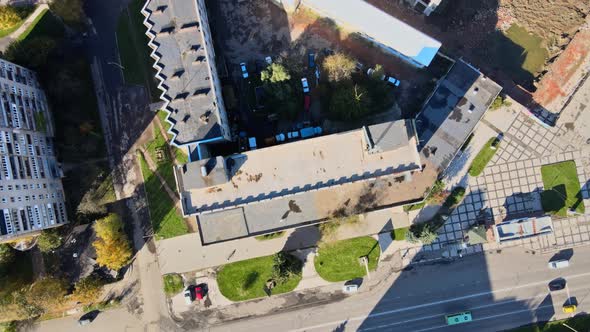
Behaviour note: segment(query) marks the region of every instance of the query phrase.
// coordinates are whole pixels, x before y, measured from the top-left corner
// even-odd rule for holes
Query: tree
[[[91,275],[86,277],[79,280],[75,285],[75,289],[73,293],[74,298],[78,301],[85,304],[90,304],[96,302],[101,294],[104,283],[104,281],[95,275]]]
[[[18,12],[15,7],[11,6],[0,6],[0,29],[7,29],[11,28],[20,22],[21,18],[18,13]]]
[[[45,253],[50,252],[58,248],[62,244],[62,240],[57,230],[53,229],[43,230],[37,241],[37,245],[40,251]]]
[[[334,89],[332,96],[330,99],[329,111],[332,115],[340,120],[352,120],[357,119],[369,112],[370,103],[367,90],[362,86],[355,84],[343,83],[345,84],[337,84]]]
[[[293,256],[284,252],[277,252],[273,257],[273,261],[272,274],[271,278],[276,282],[277,286],[286,282],[294,275],[299,273],[302,267],[302,264],[300,260]]]
[[[7,264],[11,263],[14,259],[15,256],[14,251],[8,244],[0,244],[0,264]]]
[[[26,299],[29,304],[39,307],[46,311],[60,304],[64,301],[64,296],[67,294],[69,286],[68,282],[64,279],[52,277],[45,277],[35,282],[26,293]]]
[[[81,24],[85,16],[84,15],[82,0],[55,0],[51,2],[50,7],[51,11],[63,19],[66,24],[71,25],[77,26]]]
[[[323,62],[323,66],[326,71],[327,75],[329,81],[333,82],[337,82],[346,80],[350,80],[353,72],[354,72],[356,65],[354,60],[348,56],[342,53],[336,53],[326,57]]]
[[[115,214],[109,214],[109,215],[97,221],[94,226],[97,237],[93,244],[97,254],[97,260],[98,264],[113,270],[118,270],[127,264],[132,255],[132,250],[126,235],[123,230],[123,223],[119,216]]]
[[[263,70],[261,72],[261,81],[264,83],[278,83],[287,81],[291,79],[291,77],[286,67],[281,64],[275,62],[268,66]]]
[[[30,39],[26,39],[22,41],[15,41],[10,44],[5,53],[5,58],[10,61],[14,62],[29,68],[37,70],[47,64],[47,61],[49,56],[57,46],[56,41],[47,37],[37,37]]]

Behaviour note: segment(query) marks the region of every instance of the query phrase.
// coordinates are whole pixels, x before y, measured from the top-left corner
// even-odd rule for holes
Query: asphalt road
[[[547,287],[548,282],[561,276],[567,280],[569,293],[578,303],[578,313],[590,310],[587,297],[590,293],[590,248],[576,248],[569,268],[558,270],[548,270],[547,263],[552,256],[532,255],[520,247],[498,253],[484,254],[466,257],[450,264],[423,266],[404,272],[392,283],[374,292],[360,293],[340,302],[248,320],[243,320],[211,328],[211,331],[355,331],[498,331],[527,324],[532,322],[569,317],[561,312],[561,307],[568,299],[567,291],[548,292]],[[446,326],[444,315],[465,310],[472,311],[473,321],[462,325]]]

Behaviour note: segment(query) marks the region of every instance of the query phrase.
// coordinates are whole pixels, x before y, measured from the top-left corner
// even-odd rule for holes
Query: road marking
[[[344,321],[355,321],[362,320],[373,317],[378,317],[411,310],[428,307],[430,306],[452,302],[488,295],[511,291],[524,288],[546,284],[553,279],[525,284],[514,287],[485,292],[477,293],[463,296],[450,299],[437,301],[413,306],[409,307],[380,312],[377,313],[354,317],[343,320],[334,321],[326,323],[290,330],[292,332],[302,332],[340,324]],[[590,272],[584,273],[562,277],[566,279],[572,279],[586,276],[590,276]]]

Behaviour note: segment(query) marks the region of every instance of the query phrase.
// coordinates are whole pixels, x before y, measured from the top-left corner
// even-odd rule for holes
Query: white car
[[[345,284],[342,289],[343,292],[348,294],[352,293],[356,293],[358,290],[358,285],[354,284]]]
[[[395,87],[398,87],[400,85],[400,81],[397,79],[396,78],[387,76],[385,80],[387,84],[391,85]]]
[[[248,72],[247,71],[246,63],[242,62],[241,64],[240,62],[241,73],[242,71],[242,77],[244,78],[248,78],[249,76]]]
[[[272,65],[272,58],[269,56],[265,57],[265,59],[266,63],[270,65],[271,63]]]
[[[309,93],[309,91],[310,91],[308,82],[306,78],[302,78],[301,80],[304,94],[305,93]]]
[[[193,292],[191,287],[189,286],[184,290],[183,295],[185,299],[185,303],[188,305],[190,305],[193,301]]]
[[[565,268],[569,266],[569,261],[567,260],[556,260],[558,261],[553,261],[548,263],[548,267],[551,269],[556,269]]]

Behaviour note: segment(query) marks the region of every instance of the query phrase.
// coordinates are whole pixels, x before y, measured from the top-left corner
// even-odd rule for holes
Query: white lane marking
[[[526,298],[514,299],[487,304],[473,307],[465,308],[465,310],[473,311],[474,310],[480,309],[502,305],[517,302],[532,300],[537,298],[546,297],[547,293],[543,294],[536,295],[532,297]],[[432,318],[441,317],[445,314],[437,314],[435,315],[425,316],[421,316],[418,318],[381,325],[373,327],[366,328],[358,331],[368,331],[385,327],[393,326],[412,322]],[[578,288],[572,289],[569,291],[574,292],[580,290],[585,290],[589,287],[580,287]],[[536,309],[544,307],[537,307]],[[474,319],[474,321],[477,320],[479,319]],[[483,320],[482,318],[478,320]]]
[[[354,321],[363,320],[372,317],[377,317],[426,307],[441,304],[477,297],[511,291],[538,285],[546,284],[553,279],[525,284],[514,287],[479,293],[472,294],[450,299],[437,301],[413,306],[405,308],[396,309],[367,315],[353,317],[343,320],[334,321],[326,323],[290,330],[292,332],[302,332],[340,324],[345,321]],[[567,280],[586,276],[590,276],[590,272],[562,277]]]

